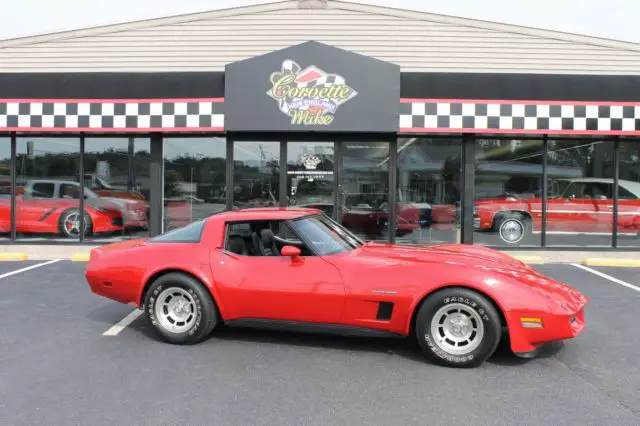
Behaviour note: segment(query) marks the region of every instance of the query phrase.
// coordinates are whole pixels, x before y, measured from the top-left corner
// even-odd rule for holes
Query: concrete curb
[[[540,256],[521,256],[513,255],[510,257],[512,257],[523,262],[527,264],[543,264],[545,263],[544,259]]]
[[[27,253],[0,253],[0,261],[24,261],[28,260],[28,256]]]
[[[90,253],[74,253],[71,257],[71,261],[76,262],[88,262],[90,258]]]
[[[590,266],[613,267],[625,267],[640,268],[640,259],[630,259],[608,258],[586,258],[588,259],[583,259],[580,263],[585,266]]]

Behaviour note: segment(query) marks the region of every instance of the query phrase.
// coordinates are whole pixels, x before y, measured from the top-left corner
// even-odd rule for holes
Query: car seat
[[[262,247],[265,256],[280,256],[280,252],[279,252],[275,243],[274,233],[269,229],[263,229],[261,232],[261,239]]]
[[[264,247],[262,243],[261,239],[258,235],[258,233],[254,231],[251,235],[252,243],[252,255],[255,256],[264,256],[265,254]]]
[[[238,235],[231,235],[228,240],[228,250],[233,253],[241,255],[247,255],[247,248],[244,240],[242,236]]]

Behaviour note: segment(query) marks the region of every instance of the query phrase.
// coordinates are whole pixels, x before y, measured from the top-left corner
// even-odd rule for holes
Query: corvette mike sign
[[[290,117],[292,125],[320,125],[324,126],[331,125],[339,107],[357,95],[357,91],[347,85],[344,77],[336,74],[328,74],[314,65],[301,69],[301,65],[290,59],[286,59],[282,64],[280,71],[272,73],[270,77],[271,87],[266,93],[277,102],[280,111]]]
[[[396,65],[316,42],[312,41],[227,65],[225,72],[224,126],[226,131],[239,132],[280,132],[299,131],[334,132],[397,132],[399,126],[400,68]]]

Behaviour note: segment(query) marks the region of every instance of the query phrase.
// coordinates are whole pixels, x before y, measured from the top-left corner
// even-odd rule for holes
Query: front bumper
[[[535,312],[527,311],[511,311],[506,313],[506,317],[510,333],[511,347],[512,351],[521,356],[527,356],[527,354],[537,351],[541,346],[547,343],[575,338],[582,333],[586,325],[585,316],[586,301],[576,309],[571,311],[560,313]]]

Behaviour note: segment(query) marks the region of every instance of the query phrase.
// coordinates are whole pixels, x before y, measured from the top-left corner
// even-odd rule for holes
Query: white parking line
[[[116,336],[125,328],[138,318],[144,311],[137,309],[130,313],[124,318],[116,324],[103,333],[103,336]]]
[[[0,275],[0,279],[1,279],[14,275],[30,270],[44,266],[60,261],[62,259],[55,259],[53,260],[52,260],[37,264],[33,265],[10,272]]]
[[[579,264],[571,264],[574,266],[594,274],[611,281],[618,284],[636,291],[640,293],[640,287],[631,284],[601,272]]]

